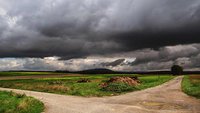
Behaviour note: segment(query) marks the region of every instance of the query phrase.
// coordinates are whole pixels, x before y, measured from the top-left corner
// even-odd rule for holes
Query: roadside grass
[[[0,87],[11,88],[17,89],[30,90],[44,92],[54,93],[68,95],[72,95],[88,97],[97,96],[95,97],[109,96],[122,94],[133,91],[140,90],[156,86],[168,81],[169,80],[173,78],[174,78],[174,76],[168,75],[139,75],[131,74],[127,75],[117,74],[97,74],[95,75],[89,75],[71,76],[60,78],[52,78],[38,79],[18,80],[1,80],[0,83]],[[110,78],[116,76],[130,76],[128,77],[134,76],[138,76],[138,77],[141,82],[141,84],[137,86],[130,88],[127,90],[122,89],[121,91],[112,90],[108,91],[103,90],[100,86],[101,83],[104,82]],[[79,80],[84,78],[88,79],[92,82],[82,83],[77,83],[78,79]],[[125,88],[123,84],[119,85],[114,84],[112,87],[116,86],[117,87]]]
[[[174,78],[175,77],[170,75],[166,76],[162,76],[158,75],[160,76],[156,75],[158,76],[151,76],[139,77],[142,82],[142,84],[137,86],[136,88],[138,88],[140,90],[152,87],[162,84]]]
[[[193,96],[200,99],[200,75],[192,75],[190,76],[184,76],[182,83],[182,88],[183,92],[184,92],[189,95],[192,96]]]
[[[44,110],[44,106],[43,103],[31,97],[27,97],[26,95],[22,94],[18,94],[11,92],[0,91],[0,113],[40,113]]]
[[[7,76],[24,76],[37,75],[49,75],[52,74],[50,75],[56,74],[60,74],[62,73],[50,72],[0,72],[0,78],[2,76],[6,77]]]

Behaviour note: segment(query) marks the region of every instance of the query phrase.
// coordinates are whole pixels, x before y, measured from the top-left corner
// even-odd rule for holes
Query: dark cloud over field
[[[91,62],[89,63],[85,61],[82,67],[70,67],[72,68],[80,69],[93,67],[109,67],[115,69],[138,69],[151,70],[162,69],[166,69],[175,62],[180,62],[180,60],[188,63],[187,68],[199,68],[195,61],[199,59],[198,54],[200,50],[199,46],[200,40],[200,1],[198,0],[143,0],[128,0],[124,1],[120,0],[44,0],[22,0],[18,1],[8,0],[0,0],[0,57],[5,58],[10,57],[23,59],[24,64],[18,67],[38,70],[39,69],[56,69],[55,62],[52,67],[44,65],[45,58],[56,56],[58,62],[63,62],[62,67],[69,64],[74,63],[74,59],[82,59],[88,60],[89,57],[96,56],[102,58],[101,61],[95,61],[95,66]],[[103,60],[103,58],[113,58],[113,60]],[[137,58],[135,61],[129,60]]]

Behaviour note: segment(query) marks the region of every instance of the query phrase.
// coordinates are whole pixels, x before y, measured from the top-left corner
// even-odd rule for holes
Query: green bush
[[[109,91],[119,93],[125,92],[132,91],[135,89],[136,89],[136,88],[125,83],[109,83],[107,86],[102,88],[103,91]]]

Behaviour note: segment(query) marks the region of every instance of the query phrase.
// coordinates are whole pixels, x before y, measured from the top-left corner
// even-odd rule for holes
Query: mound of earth
[[[135,86],[140,84],[140,82],[138,78],[139,77],[113,77],[111,78],[107,81],[104,83],[100,84],[101,87],[105,87],[109,85],[111,83],[125,83],[131,86]]]

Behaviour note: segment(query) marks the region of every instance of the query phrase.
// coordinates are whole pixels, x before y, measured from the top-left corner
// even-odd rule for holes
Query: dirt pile
[[[104,83],[100,84],[101,87],[105,87],[109,85],[111,83],[125,83],[131,86],[135,86],[140,84],[140,82],[138,78],[139,77],[113,77],[111,78],[107,81]]]

